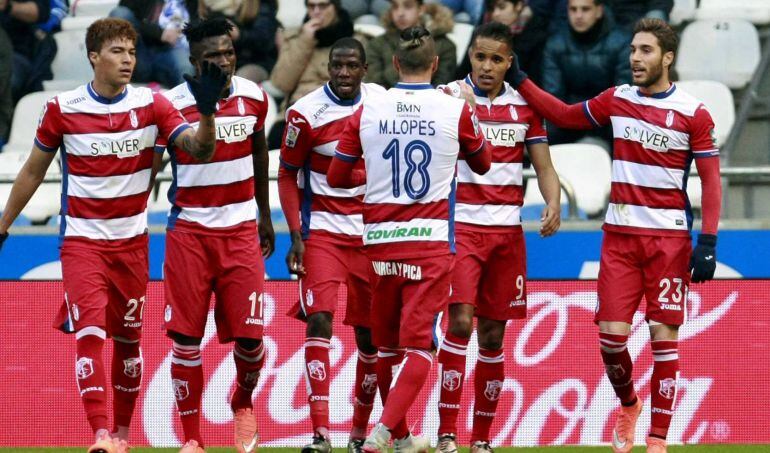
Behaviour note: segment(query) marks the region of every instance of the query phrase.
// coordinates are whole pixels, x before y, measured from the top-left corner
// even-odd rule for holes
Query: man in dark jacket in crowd
[[[622,27],[630,32],[638,20],[645,17],[650,18],[657,18],[668,21],[670,13],[673,7],[674,0],[609,0],[609,6],[612,10],[615,21],[617,27]]]
[[[49,0],[0,0],[0,28],[4,29],[13,47],[13,57],[11,81],[11,87],[14,103],[28,93],[42,90],[42,81],[52,78],[50,67],[56,52],[56,44],[50,35],[36,35],[36,24],[47,22],[50,16],[51,6]]]
[[[569,27],[552,36],[547,42],[543,58],[543,88],[567,103],[575,103],[595,96],[610,87],[631,82],[631,75],[628,60],[630,37],[624,30],[614,29],[614,23],[603,4],[603,0],[568,0],[568,13]],[[580,131],[568,131],[553,127],[549,127],[549,142],[553,144],[577,141],[585,136],[586,132]],[[609,131],[599,130],[599,137],[607,139],[608,147],[610,140]]]

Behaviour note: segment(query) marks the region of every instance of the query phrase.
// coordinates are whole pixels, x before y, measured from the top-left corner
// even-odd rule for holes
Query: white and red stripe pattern
[[[459,229],[469,225],[487,227],[500,227],[521,226],[520,208],[523,203],[523,189],[522,180],[524,149],[525,145],[547,143],[547,137],[542,118],[529,107],[523,97],[505,82],[500,94],[491,100],[485,93],[476,87],[469,76],[464,79],[473,89],[476,101],[476,114],[492,155],[491,169],[484,176],[473,173],[462,157],[458,160],[456,219]],[[460,97],[460,82],[453,82],[448,85],[455,97]]]
[[[45,151],[54,152],[61,147],[63,172],[61,223],[62,237],[92,240],[90,244],[124,244],[145,233],[147,229],[146,207],[148,197],[154,146],[158,137],[172,141],[188,126],[182,117],[165,98],[146,89],[127,86],[121,94],[111,99],[102,97],[88,84],[50,99],[43,110],[35,140],[36,146]]]
[[[196,345],[184,345],[174,342],[173,341],[171,363],[188,367],[193,367],[200,366],[202,363],[200,346]]]
[[[302,235],[306,238],[310,235],[323,235],[326,239],[345,244],[360,240],[363,230],[362,214],[364,186],[348,189],[331,188],[327,182],[326,173],[348,119],[370,93],[385,91],[376,84],[362,84],[360,95],[351,101],[338,98],[327,84],[319,88],[300,99],[287,111],[287,134],[281,149],[281,165],[292,170],[298,170],[298,185],[302,192]]]
[[[605,229],[627,233],[679,236],[687,236],[692,225],[692,215],[686,191],[687,178],[693,158],[719,156],[715,144],[712,118],[702,103],[672,84],[668,91],[651,96],[645,96],[637,88],[625,85],[610,89],[584,104],[585,115],[596,126],[611,124],[614,138],[614,156],[610,201],[605,221]]]
[[[173,147],[169,148],[174,179],[169,195],[169,200],[172,204],[168,225],[168,229],[201,232],[254,226],[257,213],[254,188],[253,147],[253,134],[263,128],[268,102],[264,92],[256,84],[234,75],[231,80],[231,91],[229,97],[219,101],[215,119],[217,141],[214,156],[210,162],[199,162],[183,151]],[[183,83],[164,94],[193,126],[197,126],[200,118],[194,98],[187,84]]]

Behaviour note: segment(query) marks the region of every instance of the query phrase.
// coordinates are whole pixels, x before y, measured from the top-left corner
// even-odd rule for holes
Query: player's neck
[[[645,95],[649,96],[665,92],[671,87],[671,82],[667,76],[661,76],[655,83],[649,86],[645,87],[639,87],[640,92]]]
[[[95,77],[91,84],[92,88],[96,94],[108,99],[112,99],[116,97],[122,93],[127,85],[121,84],[115,85],[99,79]]]
[[[501,82],[501,84],[493,89],[488,91],[485,93],[490,102],[494,100],[497,96],[501,94],[503,89],[503,85]]]
[[[410,74],[405,74],[402,72],[399,76],[399,82],[404,83],[431,83],[432,70],[431,72],[430,70],[422,73]]]

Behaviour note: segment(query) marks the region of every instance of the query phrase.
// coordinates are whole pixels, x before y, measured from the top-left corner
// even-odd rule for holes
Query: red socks
[[[432,357],[429,351],[418,349],[407,349],[403,362],[390,389],[380,422],[389,428],[394,428],[400,423],[405,423],[405,416],[423,386],[432,366]],[[405,437],[395,429],[391,429],[392,437],[396,439]]]
[[[90,326],[82,329],[76,333],[76,354],[77,358],[75,368],[78,387],[88,421],[94,433],[101,429],[108,430],[108,422],[106,406],[106,378],[102,353],[106,332],[98,327]]]
[[[143,360],[139,341],[133,342],[124,342],[114,339],[114,346],[111,371],[113,390],[113,404],[114,424],[113,433],[118,431],[118,427],[129,427],[141,386],[143,366]]]
[[[203,373],[199,346],[186,346],[173,342],[171,368],[172,386],[185,437],[184,441],[195,440],[203,447],[203,443],[200,431],[200,410],[203,387]]]
[[[633,364],[627,348],[628,335],[617,335],[599,332],[599,336],[601,355],[608,378],[613,387],[616,394],[624,406],[628,406],[634,403],[637,398],[632,378],[632,372]]]
[[[674,340],[660,340],[651,342],[654,363],[651,381],[651,422],[650,435],[662,439],[666,438],[675,404],[677,389],[677,382],[679,374],[678,353],[678,342]]]
[[[234,412],[239,409],[248,408],[252,408],[252,393],[258,382],[260,371],[264,362],[264,347],[262,341],[254,350],[249,350],[242,348],[236,341],[233,351],[234,360],[237,373],[236,380],[236,387],[231,400],[231,408]]]
[[[330,340],[325,338],[317,337],[308,337],[305,342],[305,374],[309,393],[308,397],[312,426],[315,433],[320,429],[328,430],[329,422],[329,398],[330,378],[329,373],[330,369],[329,356]]]
[[[444,338],[438,354],[439,370],[439,377],[441,384],[440,396],[438,407],[440,422],[438,432],[440,434],[458,433],[457,426],[457,419],[459,412],[465,374],[467,348],[469,339],[460,337],[447,333]]]
[[[383,406],[386,405],[392,382],[393,376],[396,375],[404,359],[405,351],[401,349],[391,348],[378,348],[378,359],[376,365],[377,376],[381,399]],[[400,439],[406,437],[409,433],[404,416],[393,426],[386,425],[389,429],[393,439]]]
[[[377,389],[377,376],[376,372],[377,354],[366,354],[359,350],[356,368],[354,396],[354,411],[352,423],[352,431],[356,433],[363,433],[363,437],[365,437],[372,408]]]
[[[479,349],[479,354],[476,366],[474,379],[475,401],[473,416],[473,428],[471,438],[471,445],[476,441],[490,441],[490,429],[496,414],[496,410],[505,378],[504,363],[504,354],[502,349],[494,350]]]

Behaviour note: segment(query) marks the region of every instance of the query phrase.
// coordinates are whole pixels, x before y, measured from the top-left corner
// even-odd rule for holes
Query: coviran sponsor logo
[[[399,238],[412,237],[430,237],[432,234],[432,228],[428,227],[413,227],[411,228],[401,227],[399,228],[395,228],[388,230],[381,230],[369,231],[367,234],[367,240],[371,241],[375,240]]]

